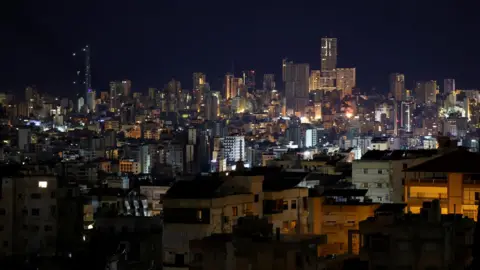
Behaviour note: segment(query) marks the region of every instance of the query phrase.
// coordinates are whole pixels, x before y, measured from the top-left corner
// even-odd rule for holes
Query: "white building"
[[[368,189],[367,195],[373,202],[384,203],[399,203],[403,202],[403,197],[404,190],[402,182],[404,175],[403,170],[414,165],[421,163],[433,157],[437,154],[437,150],[395,150],[393,151],[388,150],[384,151],[370,151],[363,155],[361,160],[356,160],[352,162],[352,183],[359,189]]]
[[[318,142],[317,132],[316,128],[310,128],[306,130],[305,137],[305,147],[308,148],[312,147],[316,147]]]
[[[225,151],[224,152],[226,160],[227,158],[227,163],[233,164],[234,163],[241,160],[246,161],[245,140],[244,136],[228,136],[224,138],[223,143]]]

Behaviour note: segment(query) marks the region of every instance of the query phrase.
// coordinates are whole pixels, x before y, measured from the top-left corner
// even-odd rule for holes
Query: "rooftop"
[[[366,161],[371,160],[371,161],[384,160],[397,160],[408,159],[421,158],[430,157],[434,156],[438,154],[438,150],[370,150],[363,155],[361,159],[362,161]]]
[[[472,174],[476,173],[480,173],[480,154],[471,152],[467,150],[463,149],[459,149],[445,154],[422,163],[418,165],[412,167],[403,171],[410,172],[425,172],[464,173],[468,173]]]

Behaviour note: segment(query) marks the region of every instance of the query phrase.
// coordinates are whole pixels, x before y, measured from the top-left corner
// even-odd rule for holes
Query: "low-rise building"
[[[435,158],[406,169],[404,175],[404,181],[405,195],[404,199],[407,204],[407,211],[414,213],[419,213],[424,202],[436,199],[440,200],[441,212],[444,214],[462,214],[476,220],[477,218],[476,214],[480,200],[480,154],[471,152],[465,149],[458,149],[460,150],[451,151]]]
[[[374,216],[374,211],[381,205],[366,200],[365,196],[368,190],[352,189],[328,189],[322,192],[318,192],[317,190],[311,189],[309,195],[309,219],[308,221],[309,233],[327,235],[327,245],[323,246],[321,253],[322,256],[329,255],[354,254],[358,255],[360,247],[360,239],[358,231],[360,222],[370,217]]]
[[[256,219],[250,219],[244,218],[235,229],[233,234],[215,234],[202,239],[192,240],[190,243],[190,269],[200,270],[205,269],[231,270],[250,269],[274,269],[278,270],[297,269],[314,270],[318,269],[317,264],[317,251],[326,241],[326,237],[321,235],[292,234],[282,235],[278,229],[275,235],[272,231],[273,224],[268,224],[268,220]]]
[[[378,208],[374,216],[360,223],[361,246],[360,255],[362,261],[368,261],[369,269],[410,269],[414,270],[433,269],[465,269],[471,260],[471,246],[473,242],[474,221],[459,214],[441,215],[439,200],[424,203],[421,214],[404,214],[405,205],[393,204],[385,204]]]

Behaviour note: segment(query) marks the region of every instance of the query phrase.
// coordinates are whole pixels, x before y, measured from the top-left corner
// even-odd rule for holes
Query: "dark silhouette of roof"
[[[196,199],[202,199],[213,198],[218,197],[216,192],[221,185],[224,181],[218,178],[206,178],[202,179],[197,179],[189,181],[179,181],[175,182],[171,188],[167,192],[165,196],[167,198],[173,198]]]
[[[403,212],[406,206],[406,204],[400,203],[388,203],[386,204],[381,204],[375,211],[376,213],[383,212],[394,213],[398,213]]]
[[[397,160],[417,158],[426,157],[431,157],[438,154],[438,150],[370,150],[363,155],[361,159],[362,160]]]
[[[303,181],[308,174],[307,172],[280,172],[274,173],[264,175],[263,190],[267,192],[276,191],[280,191],[295,188],[299,183]]]
[[[367,195],[365,194],[369,191],[366,189],[328,189],[324,191],[322,195],[324,196],[328,196],[347,197],[362,197]]]
[[[475,173],[480,173],[480,154],[470,152],[464,149],[459,149],[445,154],[436,158],[429,160],[418,165],[411,167],[403,171],[410,172],[438,172]]]

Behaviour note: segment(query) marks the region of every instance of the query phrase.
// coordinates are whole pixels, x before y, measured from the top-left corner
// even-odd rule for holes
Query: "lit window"
[[[232,216],[238,216],[238,207],[234,206],[233,208],[232,206]]]
[[[199,210],[197,212],[197,218],[198,220],[202,220],[202,212],[203,211]]]
[[[48,182],[46,181],[39,181],[38,184],[39,188],[47,188],[48,184]]]

